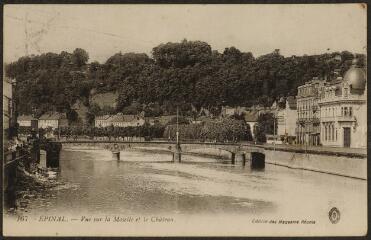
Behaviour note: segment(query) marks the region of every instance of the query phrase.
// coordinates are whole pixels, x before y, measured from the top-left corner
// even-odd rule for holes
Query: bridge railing
[[[12,151],[10,151],[4,152],[4,167],[6,167],[10,165],[25,159],[30,156],[30,153],[19,150],[17,151],[10,152]]]
[[[146,140],[143,138],[137,138],[121,139],[115,138],[101,137],[92,139],[90,138],[82,138],[78,137],[80,138],[68,138],[53,139],[53,141],[60,142],[107,142],[105,143],[112,142],[146,142],[153,142],[157,143],[161,142],[166,143],[176,143],[175,139],[159,138],[154,138],[150,140]],[[263,145],[261,144],[257,144],[251,141],[223,141],[207,140],[203,140],[197,139],[199,140],[191,139],[182,139],[179,141],[183,144],[193,144],[191,143],[198,144],[219,144],[224,145],[222,144],[229,145]]]

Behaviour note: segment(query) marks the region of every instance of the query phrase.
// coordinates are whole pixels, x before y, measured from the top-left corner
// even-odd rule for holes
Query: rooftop
[[[109,115],[103,115],[99,116],[95,116],[95,120],[106,120],[112,116]]]
[[[131,122],[136,120],[140,118],[138,117],[140,116],[132,115],[116,114],[111,117],[111,122]]]
[[[126,115],[121,113],[119,113],[115,115],[107,115],[95,116],[95,120],[103,120],[111,122],[130,122],[135,121],[141,119],[143,119],[138,115],[132,115],[130,114]]]
[[[297,101],[295,97],[294,96],[291,96],[287,97],[287,102],[288,104],[290,109],[296,109],[297,107]]]
[[[44,113],[39,119],[40,120],[54,120],[65,119],[67,118],[65,113],[53,112],[46,112],[48,113]]]
[[[38,120],[31,115],[20,115],[22,116],[18,116],[17,119],[17,120],[21,121],[25,121]]]

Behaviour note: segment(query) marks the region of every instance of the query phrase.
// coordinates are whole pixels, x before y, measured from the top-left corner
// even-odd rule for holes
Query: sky
[[[53,52],[58,53],[62,51],[72,52],[76,48],[83,48],[88,52],[90,57],[89,61],[105,62],[109,57],[118,52],[134,52],[151,54],[152,48],[162,43],[173,42],[179,42],[184,39],[191,41],[197,40],[204,41],[210,44],[213,50],[221,52],[227,47],[233,46],[244,52],[252,52],[255,57],[270,53],[276,49],[280,49],[281,54],[285,56],[309,54],[308,55],[347,50],[352,52],[366,53],[367,39],[367,10],[359,4],[338,4],[258,5],[247,4],[241,5],[178,5],[160,4],[154,5],[130,4],[116,5],[112,4],[88,5],[13,5],[4,5],[4,63],[12,62],[25,55]]]

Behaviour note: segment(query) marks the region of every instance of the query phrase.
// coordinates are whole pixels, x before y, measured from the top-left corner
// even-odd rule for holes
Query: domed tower
[[[366,73],[364,69],[359,66],[359,61],[356,57],[352,62],[352,65],[349,70],[345,73],[344,80],[350,87],[350,93],[353,94],[363,94],[365,90],[366,86]]]

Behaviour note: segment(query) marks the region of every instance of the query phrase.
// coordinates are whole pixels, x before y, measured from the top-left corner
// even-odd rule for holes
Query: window
[[[349,116],[352,116],[353,112],[352,111],[352,107],[349,107]]]
[[[344,107],[344,116],[348,116],[348,107]]]
[[[332,124],[331,129],[331,139],[333,142],[335,138],[334,135],[334,127]]]

